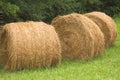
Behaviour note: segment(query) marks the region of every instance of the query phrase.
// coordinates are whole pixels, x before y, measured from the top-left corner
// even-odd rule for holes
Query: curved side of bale
[[[116,25],[112,18],[105,14],[106,13],[99,12],[95,11],[97,12],[86,13],[85,16],[86,16],[95,22],[99,27],[103,33],[105,38],[105,44],[106,48],[113,44],[114,44],[115,41],[117,36],[117,32]]]
[[[4,55],[4,61],[2,62],[4,66],[5,69],[15,70],[16,69],[32,68],[43,67],[56,66],[60,64],[61,58],[61,48],[59,40],[57,34],[54,29],[55,28],[42,22],[35,22],[29,21],[31,22],[22,22],[6,24],[3,28],[3,32],[1,37],[0,52],[0,53]],[[56,60],[57,60],[57,62],[53,61]]]
[[[61,42],[62,48],[62,56],[65,58],[72,59],[70,60],[77,59],[88,59],[95,56],[95,54],[98,54],[98,52],[102,52],[101,51],[104,47],[104,41],[102,32],[101,31],[99,35],[100,28],[99,30],[99,27],[98,29],[96,24],[86,17],[82,15],[75,13],[72,14],[63,16],[59,16],[53,19],[52,24],[55,28],[59,36]],[[93,33],[99,37],[100,39],[98,44],[100,43],[102,44],[98,45],[99,47],[99,51],[97,46],[97,48],[95,48],[96,46],[95,38],[96,38],[93,34]],[[93,28],[96,27],[94,30],[91,29]],[[90,32],[93,31],[94,31],[94,32]],[[91,25],[92,27],[90,27]],[[101,39],[102,37],[102,41]],[[98,30],[96,31],[95,30]],[[98,50],[95,50],[96,49]]]
[[[98,56],[99,54],[103,53],[103,52],[105,49],[105,42],[104,35],[98,26],[99,25],[97,25],[91,20],[85,16],[84,15],[84,19],[82,19],[83,22],[82,23],[86,24],[86,27],[87,25],[89,29],[94,38],[94,56]],[[80,19],[81,19],[81,18],[80,17]]]

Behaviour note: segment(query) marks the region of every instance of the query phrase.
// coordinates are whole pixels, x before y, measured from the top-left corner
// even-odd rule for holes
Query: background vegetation
[[[22,19],[22,21],[33,20],[38,21],[43,20],[41,21],[49,22],[55,17],[58,15],[62,15],[74,12],[83,13],[93,11],[102,11],[111,16],[112,16],[112,17],[120,12],[120,1],[118,0],[1,0],[0,3],[0,9],[3,13],[4,14],[4,18],[5,22],[21,21]]]

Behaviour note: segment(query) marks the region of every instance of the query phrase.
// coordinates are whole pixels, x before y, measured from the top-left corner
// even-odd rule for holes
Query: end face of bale
[[[56,32],[55,31],[54,27],[49,25],[42,22],[35,22],[29,21],[31,22],[21,22],[6,24],[3,28],[2,36],[1,39],[0,50],[0,54],[4,54],[5,56],[5,61],[2,62],[4,66],[5,69],[15,70],[16,69],[23,69],[28,68],[26,69],[41,67],[48,67],[52,65],[54,62],[55,66],[56,66],[60,64],[61,58],[61,46],[59,40],[59,39]],[[56,62],[54,61],[55,59],[56,61]]]

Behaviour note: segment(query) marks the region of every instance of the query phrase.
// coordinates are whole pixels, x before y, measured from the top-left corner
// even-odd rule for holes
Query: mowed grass
[[[115,23],[116,21],[118,32],[118,36],[115,45],[106,50],[101,56],[95,58],[88,61],[83,61],[75,60],[77,61],[62,60],[62,62],[60,66],[59,67],[47,68],[42,68],[29,70],[15,71],[4,71],[1,67],[0,70],[0,80],[120,80],[120,18],[115,18]]]

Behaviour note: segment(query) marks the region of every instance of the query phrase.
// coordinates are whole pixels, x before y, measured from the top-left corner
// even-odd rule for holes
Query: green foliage
[[[101,11],[106,13],[111,16],[115,16],[113,15],[120,13],[120,1],[118,0],[82,0],[79,2],[84,4],[83,5],[82,7],[84,8],[84,12],[97,11]]]
[[[23,21],[29,20],[33,20],[38,21],[43,20],[41,21],[49,22],[55,17],[59,15],[63,15],[68,14],[73,12],[84,13],[94,11],[102,11],[106,13],[111,16],[115,16],[113,15],[120,13],[120,1],[118,0],[4,0],[4,5],[7,5],[5,6],[1,6],[5,9],[3,9],[5,14],[6,14],[10,21],[12,20],[16,20],[16,21],[20,19],[25,20]]]
[[[75,0],[59,0],[61,1],[57,0],[16,0],[18,1],[14,0],[5,0],[17,5],[18,7],[19,5],[20,11],[18,14],[20,18],[21,17],[23,20],[27,21],[25,20],[42,20],[46,22],[50,22],[52,18],[53,19],[55,16],[60,15],[67,14],[72,12],[76,12],[77,11],[77,7],[79,7],[78,2],[77,4]]]
[[[18,20],[17,19],[18,16],[17,15],[18,10],[19,12],[19,7],[14,4],[12,4],[8,2],[0,1],[0,8],[1,10],[4,14],[6,18],[5,19],[6,22]]]
[[[69,14],[69,13],[76,12],[78,7],[79,7],[78,3],[75,0],[50,0],[46,4],[49,5],[45,8],[45,13],[44,12],[45,16],[47,17],[44,19],[45,21],[51,21],[51,19],[53,19],[55,16],[57,16],[57,15],[65,15],[65,14]],[[44,3],[45,4],[45,3]]]
[[[100,0],[102,3],[102,7],[101,5],[102,10],[100,11],[106,12],[108,15],[113,16],[116,14],[120,13],[120,1],[118,0]]]
[[[84,13],[87,12],[96,11],[100,11],[100,5],[103,4],[99,1],[101,0],[81,0],[80,4],[81,3],[84,3],[82,5],[84,6],[82,6],[84,9]]]

